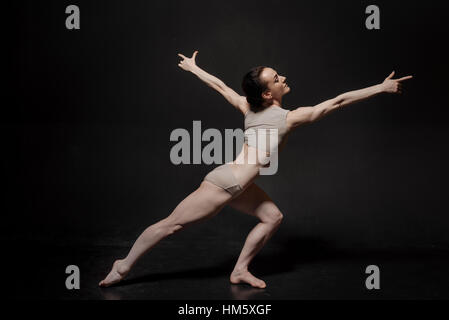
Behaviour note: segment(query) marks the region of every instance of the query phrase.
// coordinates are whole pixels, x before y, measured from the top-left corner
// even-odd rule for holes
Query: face
[[[261,80],[267,84],[267,90],[263,93],[263,98],[267,100],[274,100],[281,101],[283,96],[283,95],[287,94],[291,90],[286,81],[286,77],[278,74],[277,71],[271,68],[267,67],[262,72],[260,76]]]

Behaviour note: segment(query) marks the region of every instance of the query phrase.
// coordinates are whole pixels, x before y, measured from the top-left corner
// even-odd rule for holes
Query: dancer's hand
[[[184,59],[177,65],[180,67],[184,70],[187,71],[191,71],[196,67],[196,63],[195,59],[198,53],[198,51],[195,51],[192,56],[192,58],[188,58],[183,55],[179,53],[177,55]]]
[[[395,73],[395,71],[394,70],[384,81],[382,84],[383,90],[384,92],[391,93],[397,93],[401,94],[402,92],[402,83],[400,82],[413,78],[413,76],[409,76],[403,77],[399,79],[392,79]]]

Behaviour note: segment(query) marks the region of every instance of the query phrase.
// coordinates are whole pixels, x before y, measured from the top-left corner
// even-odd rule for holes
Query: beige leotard
[[[284,109],[275,105],[274,105],[256,113],[250,110],[245,115],[245,119],[244,123],[245,129],[245,142],[248,146],[256,148],[262,148],[261,141],[258,141],[257,136],[261,137],[259,129],[277,129],[278,133],[278,144],[280,149],[285,143],[288,130],[286,123],[286,117],[289,110]],[[265,147],[272,150],[274,146],[270,146],[270,140],[267,136]]]
[[[212,183],[224,189],[235,196],[243,191],[259,174],[259,169],[267,164],[256,155],[259,149],[265,151],[268,160],[271,152],[277,147],[278,151],[282,149],[287,139],[289,130],[286,123],[286,118],[289,111],[278,106],[274,105],[256,113],[250,110],[246,113],[244,122],[245,134],[243,147],[241,152],[233,162],[227,163],[219,166],[207,174],[204,180]],[[267,135],[265,144],[261,144],[259,137],[263,137],[261,133],[269,131],[260,129],[277,129],[278,137],[277,145],[270,145],[271,141],[269,135]]]

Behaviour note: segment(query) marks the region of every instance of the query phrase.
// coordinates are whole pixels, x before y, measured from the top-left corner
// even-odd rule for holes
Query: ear
[[[262,93],[262,98],[267,99],[272,99],[272,96],[271,91],[267,90]]]

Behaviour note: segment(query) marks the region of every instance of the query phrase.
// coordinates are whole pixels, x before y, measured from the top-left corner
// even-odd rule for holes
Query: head
[[[290,91],[290,87],[286,83],[286,77],[279,75],[276,70],[269,67],[259,66],[251,69],[244,77],[242,83],[242,88],[246,96],[248,102],[251,106],[252,111],[256,112],[274,104],[281,105],[282,101],[282,97]]]

